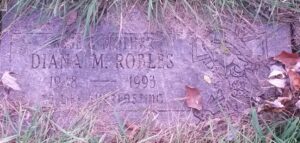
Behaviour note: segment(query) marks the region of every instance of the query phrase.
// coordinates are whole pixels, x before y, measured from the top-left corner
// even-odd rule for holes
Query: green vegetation
[[[66,18],[69,13],[73,11],[78,11],[78,18],[77,20],[78,26],[83,26],[85,35],[90,33],[90,28],[98,24],[106,13],[113,11],[121,14],[125,7],[133,7],[138,5],[144,7],[145,11],[147,14],[148,19],[157,22],[162,22],[166,10],[171,10],[181,22],[186,22],[181,20],[180,13],[184,12],[192,14],[197,22],[201,22],[201,15],[208,15],[214,24],[221,24],[224,18],[250,19],[250,22],[258,19],[258,16],[268,22],[277,21],[293,22],[298,20],[296,18],[300,11],[300,1],[296,0],[242,0],[129,0],[125,1],[117,0],[18,0],[8,8],[8,11],[15,10],[16,12],[16,17],[20,16],[29,12],[39,9],[43,12],[43,18],[57,17]],[[12,0],[1,0],[2,5],[8,1],[8,3]],[[178,8],[183,8],[185,11],[178,11]]]
[[[287,119],[282,118],[276,121],[266,121],[260,118],[254,109],[247,115],[243,121],[238,123],[229,121],[229,118],[225,119],[208,119],[207,121],[196,124],[191,122],[180,122],[179,119],[172,119],[171,125],[163,126],[155,121],[159,117],[152,112],[146,111],[139,121],[129,123],[129,121],[120,117],[119,112],[114,112],[113,115],[107,114],[105,115],[95,114],[100,112],[99,104],[104,102],[103,98],[87,104],[81,110],[75,111],[70,108],[62,111],[55,111],[55,109],[50,107],[46,108],[34,108],[23,105],[17,102],[11,102],[7,100],[2,100],[0,106],[0,143],[13,142],[20,142],[24,143],[39,142],[47,143],[48,142],[84,142],[88,143],[109,142],[129,143],[132,142],[168,142],[173,143],[190,142],[192,143],[197,142],[201,143],[206,142],[222,142],[251,143],[267,143],[271,142],[282,143],[295,143],[300,141],[300,121],[299,117],[290,117]],[[114,124],[108,123],[102,123],[101,119],[105,118],[105,116],[112,116]],[[67,119],[65,115],[73,111],[71,118]]]

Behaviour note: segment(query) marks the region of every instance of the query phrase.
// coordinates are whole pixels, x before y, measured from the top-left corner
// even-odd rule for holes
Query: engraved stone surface
[[[298,23],[295,23],[291,26],[293,26],[293,30],[291,35],[293,36],[293,42],[291,42],[297,52],[298,51],[300,50],[300,23],[296,22]]]
[[[190,111],[181,99],[185,96],[185,86],[190,85],[200,89],[203,100],[203,110],[194,113],[195,117],[202,119],[212,116],[222,116],[221,112],[226,110],[228,114],[237,115],[250,106],[251,99],[264,91],[261,86],[261,82],[267,77],[269,70],[266,60],[284,50],[289,51],[290,41],[290,30],[288,25],[282,24],[254,24],[255,30],[246,26],[230,25],[230,21],[223,31],[212,31],[196,25],[189,25],[183,26],[175,19],[170,18],[168,27],[163,30],[156,26],[149,26],[146,15],[138,9],[134,9],[125,16],[121,27],[116,19],[110,18],[116,15],[107,16],[97,27],[91,37],[83,40],[82,33],[71,28],[65,33],[66,37],[63,41],[58,36],[63,28],[63,21],[57,18],[45,23],[39,23],[37,14],[28,15],[13,23],[8,31],[3,36],[0,48],[0,74],[7,70],[15,73],[23,91],[12,91],[10,97],[22,97],[35,104],[53,104],[58,108],[63,105],[75,105],[79,106],[86,101],[92,100],[109,92],[116,92],[106,99],[122,111],[141,112],[148,108],[163,113],[174,111],[179,112]],[[210,77],[213,83],[208,83],[204,80],[204,76]]]

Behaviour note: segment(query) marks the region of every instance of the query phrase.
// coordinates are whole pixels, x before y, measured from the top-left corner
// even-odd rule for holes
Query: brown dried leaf
[[[300,60],[296,63],[297,64],[293,66],[292,70],[298,72],[300,72]]]
[[[280,54],[274,57],[274,60],[278,61],[285,65],[285,66],[290,68],[291,67],[295,66],[299,60],[299,58],[298,54],[291,53],[285,52],[287,51],[282,51]]]
[[[200,95],[200,91],[196,88],[188,86],[184,87],[186,88],[186,103],[188,107],[199,110],[202,110],[202,100]]]
[[[289,69],[288,74],[290,81],[290,83],[293,89],[297,91],[299,91],[300,89],[300,76],[297,72],[290,70]]]
[[[279,112],[283,111],[284,108],[286,103],[291,101],[293,97],[293,95],[289,89],[287,88],[285,88],[283,92],[283,96],[282,97],[278,97],[276,100],[272,101],[264,101],[267,103],[262,107],[261,107],[260,111],[266,111]]]
[[[272,112],[282,112],[284,108],[274,108],[270,106],[268,105],[270,104],[264,104],[266,105],[262,105],[258,106],[258,113],[263,112],[261,111]]]

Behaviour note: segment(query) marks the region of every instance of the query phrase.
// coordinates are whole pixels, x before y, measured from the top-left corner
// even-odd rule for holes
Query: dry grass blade
[[[76,140],[81,142],[88,143],[88,141],[86,139],[78,137],[67,131],[61,127],[51,120],[50,119],[50,123],[53,125],[60,131],[66,135]]]

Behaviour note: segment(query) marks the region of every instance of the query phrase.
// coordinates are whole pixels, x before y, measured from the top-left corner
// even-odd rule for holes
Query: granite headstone
[[[269,70],[266,60],[284,50],[289,51],[290,41],[290,30],[288,25],[282,24],[254,24],[248,27],[228,23],[221,31],[208,30],[199,26],[185,27],[178,24],[178,20],[170,18],[169,26],[164,29],[157,26],[150,26],[146,16],[140,9],[134,9],[124,17],[122,22],[108,16],[94,29],[90,37],[84,37],[82,31],[70,30],[63,34],[61,33],[62,29],[74,26],[64,27],[64,21],[58,18],[54,18],[44,23],[39,21],[39,14],[26,15],[14,22],[4,22],[3,27],[8,27],[1,40],[0,53],[0,73],[11,71],[15,73],[22,90],[10,92],[10,97],[22,97],[35,104],[52,104],[58,108],[62,105],[80,105],[88,101],[93,100],[110,92],[115,92],[106,99],[113,105],[118,105],[120,111],[141,112],[148,108],[162,113],[171,112],[185,112],[190,110],[184,103],[185,85],[196,87],[201,91],[203,110],[196,113],[195,116],[201,119],[210,116],[220,116],[222,111],[237,115],[250,106],[251,98],[263,92],[261,82],[267,77]],[[208,77],[212,82],[205,81],[204,76]],[[194,33],[202,33],[201,37]],[[8,16],[6,21],[11,21]],[[62,39],[61,35],[66,35]]]

